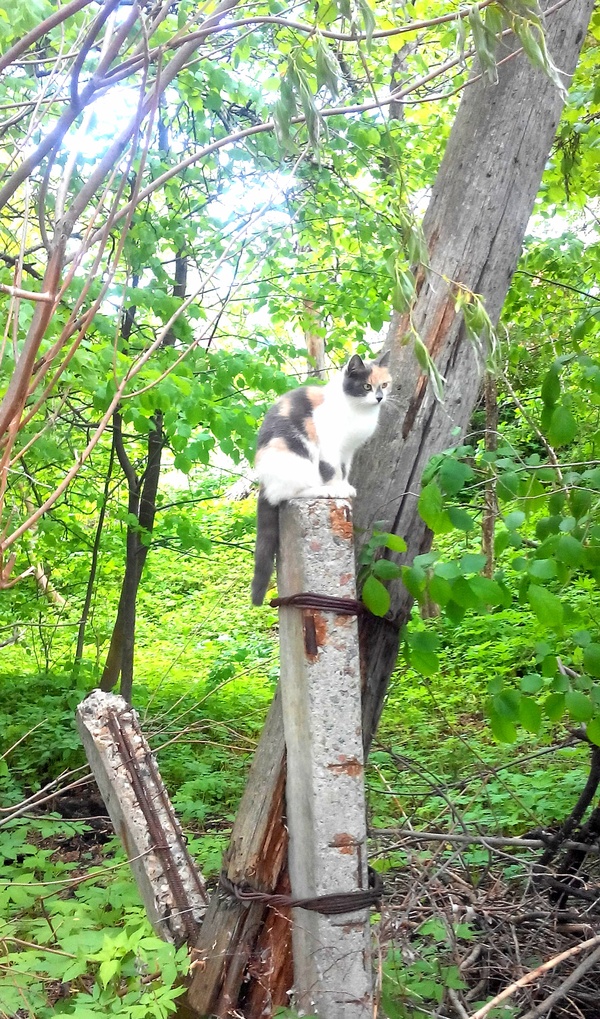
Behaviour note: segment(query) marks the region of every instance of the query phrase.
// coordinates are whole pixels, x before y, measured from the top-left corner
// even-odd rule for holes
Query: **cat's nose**
[[[383,399],[383,394],[381,393],[377,393],[376,396],[377,402],[380,403]]]

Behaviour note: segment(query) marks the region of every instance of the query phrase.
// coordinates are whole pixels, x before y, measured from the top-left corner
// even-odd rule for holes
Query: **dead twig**
[[[579,965],[561,984],[557,989],[539,1004],[525,1014],[521,1019],[536,1019],[549,1011],[551,1007],[564,997],[576,985],[589,969],[591,969],[600,959],[600,946],[584,960]]]
[[[575,946],[548,960],[535,969],[530,971],[507,987],[476,1012],[471,1014],[470,1019],[483,1019],[494,1008],[510,997],[518,990],[532,983],[565,960],[590,948],[600,945],[600,935],[597,935]],[[600,947],[597,954],[600,958]]]

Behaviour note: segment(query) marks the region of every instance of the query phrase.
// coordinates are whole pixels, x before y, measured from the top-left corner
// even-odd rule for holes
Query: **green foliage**
[[[0,886],[0,936],[4,944],[4,965],[0,983],[0,1005],[5,1012],[45,1018],[54,1015],[75,1015],[84,1019],[114,1014],[131,1019],[164,1019],[176,1010],[176,1000],[184,991],[176,983],[188,968],[187,950],[176,950],[153,933],[129,875],[128,865],[122,851],[104,856],[101,867],[90,866],[83,882],[69,853],[59,849],[84,838],[88,826],[50,817],[43,820],[13,820],[0,828],[0,856],[3,865]],[[69,992],[57,1001],[55,989],[63,984]]]
[[[138,602],[134,697],[195,854],[209,875],[217,870],[277,673],[275,615],[248,605],[254,506],[223,501],[223,479],[252,457],[257,425],[267,405],[306,372],[306,333],[324,337],[333,366],[385,329],[392,309],[409,317],[416,287],[412,270],[429,257],[415,212],[432,185],[473,49],[487,78],[494,78],[498,35],[510,24],[531,60],[557,81],[545,47],[537,3],[462,7],[449,22],[447,4],[340,2],[319,5],[251,4],[204,43],[164,93],[145,150],[119,156],[72,226],[66,282],[35,357],[36,368],[8,480],[3,526],[18,527],[70,471],[122,382],[127,382],[120,408],[128,456],[140,478],[146,470],[147,441],[162,414],[167,481],[161,485],[154,531],[141,530],[116,464],[108,478],[112,436],[108,429],[73,482],[16,546],[15,574],[27,574],[0,603],[3,664],[0,682],[0,794],[3,810],[85,763],[72,712],[101,674],[114,621],[128,532],[150,546]],[[420,605],[433,600],[443,613],[436,623],[414,619],[404,632],[400,682],[393,683],[369,777],[373,823],[393,826],[410,809],[417,822],[447,824],[449,814],[487,830],[515,832],[564,818],[579,790],[585,764],[583,748],[566,747],[551,761],[527,757],[544,748],[558,725],[585,725],[588,738],[600,745],[599,521],[598,245],[593,209],[598,194],[600,17],[596,11],[537,204],[537,214],[503,316],[510,343],[500,345],[479,297],[455,283],[454,301],[471,343],[506,367],[509,385],[501,394],[498,449],[485,450],[480,428],[430,463],[419,498],[423,519],[436,535],[436,551],[407,561],[404,539],[377,526],[363,547],[358,572],[366,606],[377,616],[389,613],[391,585],[401,582]],[[122,856],[112,845],[100,850],[84,825],[50,817],[11,821],[1,827],[0,933],[5,951],[0,1010],[32,1016],[167,1016],[176,1006],[186,959],[152,935]],[[70,211],[145,89],[152,90],[175,44],[203,24],[194,4],[172,4],[159,20],[146,8],[110,66],[119,85],[79,116],[63,139],[2,208],[0,283],[10,289],[17,279],[15,260],[26,250],[21,285],[42,290],[49,238],[58,224],[60,200]],[[109,30],[101,25],[93,46],[82,45],[98,12],[89,8],[50,28],[2,76],[2,105],[8,112],[2,142],[5,176],[75,108],[72,95],[92,82]],[[413,959],[393,947],[384,967],[384,1007],[391,1019],[437,1009],[448,989],[460,987],[450,951],[452,939],[468,939],[468,929],[422,926]],[[58,9],[46,0],[0,3],[1,53]],[[6,390],[34,316],[33,301],[9,299],[0,384]],[[485,486],[493,483],[500,503],[494,576],[483,576],[478,539]],[[107,509],[81,662],[73,658],[100,510]],[[444,382],[428,348],[408,326],[416,362],[441,400]],[[403,98],[401,119],[381,116],[394,55]],[[118,214],[105,249],[79,247],[101,225],[110,207]],[[30,572],[40,562],[66,605],[51,604]],[[189,262],[188,304],[175,297],[178,255]],[[144,196],[126,227],[122,213],[137,187]],[[132,57],[141,37],[148,51],[143,67]],[[123,312],[132,317],[132,333],[123,336]],[[468,853],[475,873],[486,856]]]
[[[401,949],[390,947],[383,963],[381,1001],[385,1014],[391,1019],[416,1019],[429,1009],[442,1003],[446,989],[460,989],[466,986],[459,973],[458,966],[451,961],[453,943],[472,940],[473,933],[469,925],[463,922],[452,929],[437,918],[422,923],[417,932],[417,952],[403,953]]]
[[[454,531],[464,532],[466,548],[483,510],[481,492],[492,483],[502,511],[495,538],[496,567],[493,578],[480,575],[487,557],[467,551],[458,558],[436,552],[414,558],[411,568],[403,567],[403,583],[419,603],[430,597],[448,620],[458,626],[469,612],[499,612],[517,604],[522,614],[532,613],[537,626],[533,625],[526,671],[518,684],[497,675],[488,685],[487,709],[493,733],[500,741],[515,742],[519,725],[534,735],[540,731],[545,718],[554,723],[564,716],[578,723],[591,724],[590,737],[594,742],[600,729],[600,688],[597,683],[599,629],[582,604],[600,577],[600,529],[597,469],[593,460],[597,439],[587,408],[600,402],[600,362],[581,348],[578,353],[556,357],[540,379],[541,410],[536,415],[519,406],[530,434],[518,434],[514,426],[505,429],[495,450],[486,449],[482,441],[459,446],[433,458],[424,474],[418,511],[441,542]],[[408,663],[430,677],[438,670],[437,640],[432,633],[409,626],[404,647]],[[568,462],[561,466],[552,447],[567,446]],[[534,437],[538,450],[528,451]]]
[[[388,558],[374,558],[377,554],[386,550],[386,554],[390,552],[398,554],[406,551],[406,542],[400,536],[382,531],[375,526],[371,537],[363,544],[358,561],[358,584],[362,586],[362,599],[369,611],[378,616],[385,616],[390,606],[390,598],[383,581],[389,581],[402,576],[402,571],[399,565]]]

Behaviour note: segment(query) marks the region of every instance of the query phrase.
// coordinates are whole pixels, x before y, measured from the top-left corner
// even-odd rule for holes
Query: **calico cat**
[[[279,540],[279,503],[296,498],[349,498],[356,494],[348,480],[352,459],[357,449],[371,437],[377,425],[381,405],[391,389],[391,377],[388,370],[389,351],[373,362],[365,364],[359,355],[353,355],[346,366],[324,387],[301,387],[282,396],[268,412],[259,431],[255,466],[260,485],[258,501],[254,576],[252,586],[252,603],[262,605],[270,581]]]

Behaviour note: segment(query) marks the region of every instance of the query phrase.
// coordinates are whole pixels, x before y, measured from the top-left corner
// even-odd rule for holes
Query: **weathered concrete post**
[[[88,760],[118,836],[127,852],[131,867],[151,923],[161,937],[178,945],[196,940],[209,901],[203,879],[190,855],[154,758],[140,728],[137,712],[121,697],[95,689],[76,709],[77,724]]]
[[[357,618],[328,611],[287,606],[280,608],[281,691],[288,766],[286,799],[289,836],[289,871],[293,896],[301,898],[367,889],[366,827],[361,717],[361,694]],[[369,1019],[373,1013],[368,909],[331,916],[296,908],[293,912],[294,1004],[299,1010],[328,1019]],[[280,510],[279,594],[281,598],[304,592],[348,598],[356,598],[351,507],[347,500],[317,499],[289,501]]]

